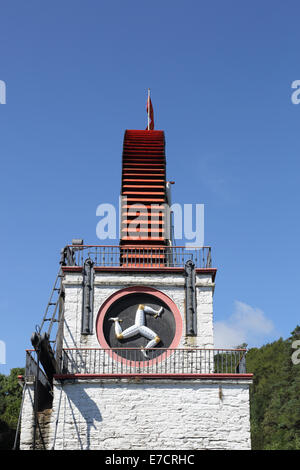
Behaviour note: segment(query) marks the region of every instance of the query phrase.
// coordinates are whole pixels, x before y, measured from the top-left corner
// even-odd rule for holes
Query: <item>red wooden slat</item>
[[[163,131],[153,131],[127,130],[124,136],[123,151],[122,174],[122,182],[121,195],[126,197],[122,206],[122,224],[120,244],[126,249],[126,242],[130,241],[131,251],[133,246],[137,246],[137,252],[134,254],[130,253],[130,261],[132,266],[143,266],[149,262],[149,267],[153,261],[163,263],[164,254],[156,255],[153,253],[143,255],[143,263],[139,263],[138,247],[146,242],[149,249],[153,248],[164,247],[166,243],[164,236],[164,212],[160,206],[166,202],[166,189],[165,182],[166,178],[165,165],[165,140]],[[142,237],[142,239],[135,240],[133,236],[128,236],[128,226],[132,221],[131,217],[144,215],[145,219],[139,222],[135,231],[130,228],[130,232]],[[140,212],[136,206],[132,212],[128,213],[128,209],[130,209],[132,204],[140,204]],[[124,254],[124,264],[129,265]],[[154,239],[150,236],[154,233],[158,235]],[[156,245],[159,241],[162,245]],[[157,219],[153,220],[154,215]],[[156,209],[155,213],[151,212]],[[147,211],[145,214],[145,206]]]

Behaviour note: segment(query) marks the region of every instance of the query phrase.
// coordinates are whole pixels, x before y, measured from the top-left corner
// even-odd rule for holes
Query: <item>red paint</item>
[[[88,379],[93,378],[114,379],[114,378],[118,379],[122,378],[124,379],[128,378],[143,379],[176,379],[182,380],[195,379],[216,380],[214,379],[226,380],[226,379],[230,380],[235,379],[233,380],[252,379],[254,374],[196,374],[155,374],[137,374],[131,373],[133,374],[58,374],[54,375],[55,379],[62,379],[84,378]]]
[[[152,266],[148,263],[148,265],[139,267],[133,264],[133,266],[117,266],[113,267],[109,266],[94,266],[95,272],[154,272],[152,271],[158,272],[165,273],[163,272],[184,273],[184,267],[173,267],[159,266],[160,262],[159,259],[163,255],[157,255],[157,266]],[[212,274],[212,281],[214,282],[217,271],[217,269],[213,268],[196,268],[195,270],[197,274]],[[63,266],[61,270],[65,273],[69,272],[73,272],[82,273],[82,266]]]
[[[215,268],[195,268],[196,275],[197,274],[212,274],[212,281],[214,282],[217,271],[217,269]]]
[[[122,227],[120,244],[127,248],[129,243],[137,247],[142,239],[148,248],[156,248],[158,243],[166,246],[166,238],[164,232],[156,229],[157,221],[153,222],[152,218],[147,215],[147,219],[142,231],[139,225],[132,227],[130,225],[128,210],[134,204],[146,204],[150,207],[157,203],[166,203],[166,172],[165,139],[163,131],[126,130],[124,136],[122,160],[122,180],[121,195],[126,196],[126,200],[122,204],[122,216],[123,222]],[[137,252],[132,254],[132,265],[143,267],[144,264]],[[148,265],[157,264],[158,259],[155,252],[149,252],[147,263]],[[157,213],[158,221],[162,224],[165,218],[165,213]],[[164,259],[160,259],[160,264],[165,264],[165,256]],[[160,184],[150,184],[157,181]],[[158,180],[152,176],[159,176]],[[128,264],[125,260],[124,264]]]
[[[185,268],[181,267],[163,267],[155,266],[144,268],[146,267],[134,267],[136,266],[130,267],[125,266],[115,267],[99,267],[95,266],[94,269],[97,273],[97,271],[103,272],[107,271],[107,272],[111,271],[120,272],[153,272],[154,269],[156,273],[157,272],[172,272],[183,273]]]
[[[77,272],[81,273],[83,268],[81,267],[83,266],[63,266],[62,269],[63,272]]]

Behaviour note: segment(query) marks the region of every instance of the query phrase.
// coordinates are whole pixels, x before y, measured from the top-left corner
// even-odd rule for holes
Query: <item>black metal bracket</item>
[[[186,336],[197,336],[197,323],[196,300],[195,277],[195,265],[192,260],[188,260],[185,265],[185,276],[186,306]]]
[[[94,272],[93,267],[93,261],[89,258],[84,262],[83,277],[83,295],[82,318],[82,334],[92,334],[92,317],[93,295],[93,277]]]

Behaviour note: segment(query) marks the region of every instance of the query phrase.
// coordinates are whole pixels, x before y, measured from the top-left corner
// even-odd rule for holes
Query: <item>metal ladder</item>
[[[36,333],[39,339],[43,334],[45,334],[49,343],[52,344],[51,350],[51,355],[56,353],[58,334],[60,330],[59,325],[55,335],[55,339],[50,339],[54,324],[59,323],[63,320],[62,313],[60,306],[60,302],[63,298],[63,288],[62,283],[63,273],[62,266],[69,265],[76,265],[74,258],[74,251],[67,246],[61,251],[60,267],[55,280],[45,312],[40,325],[36,325]],[[37,416],[37,399],[38,391],[37,384],[38,384],[40,368],[39,355],[37,350],[37,357],[35,379],[34,403],[32,403],[34,411],[35,421],[35,425],[33,449],[35,450],[36,446],[36,433],[38,428],[43,446],[45,450],[43,438]],[[22,399],[15,438],[14,443],[13,450],[17,450],[17,442],[20,430],[22,412],[27,384],[26,381],[23,385]],[[46,325],[49,321],[49,325],[46,332]],[[52,395],[52,389],[48,392]]]
[[[36,328],[38,333],[40,334],[46,330],[46,323],[50,322],[49,323],[48,328],[46,332],[49,337],[50,338],[54,323],[59,323],[60,319],[59,318],[59,305],[62,294],[62,283],[61,281],[63,276],[62,272],[62,268],[60,267],[54,283],[46,309],[42,320],[41,324]],[[49,339],[49,342],[53,344],[53,350],[55,353],[55,345],[56,347],[58,328],[54,339]]]
[[[55,339],[51,339],[51,334],[54,324],[60,322],[61,318],[59,318],[60,311],[59,306],[60,301],[63,295],[62,280],[63,277],[62,266],[69,265],[76,265],[74,258],[74,250],[67,246],[61,250],[60,267],[54,283],[46,309],[42,320],[41,324],[36,326],[36,332],[40,334],[47,332],[49,338],[49,342],[52,346],[53,353],[55,353],[59,328],[58,326],[55,336]],[[49,322],[48,330],[46,331],[46,323]]]

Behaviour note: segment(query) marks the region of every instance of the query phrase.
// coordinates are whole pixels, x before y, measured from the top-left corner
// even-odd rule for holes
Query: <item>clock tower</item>
[[[85,245],[82,240],[74,240],[62,250],[59,271],[41,325],[32,336],[32,348],[26,351],[26,373],[20,378],[23,388],[20,442],[21,449],[55,449],[59,450],[86,449],[128,450],[174,449],[185,450],[208,449],[250,449],[249,390],[253,375],[246,373],[245,350],[223,350],[214,348],[213,329],[213,295],[215,286],[216,270],[212,262],[211,248],[202,246],[192,249],[173,245],[172,235],[171,184],[166,178],[165,133],[148,126],[148,130],[125,130],[122,157],[121,212],[120,245]]]

